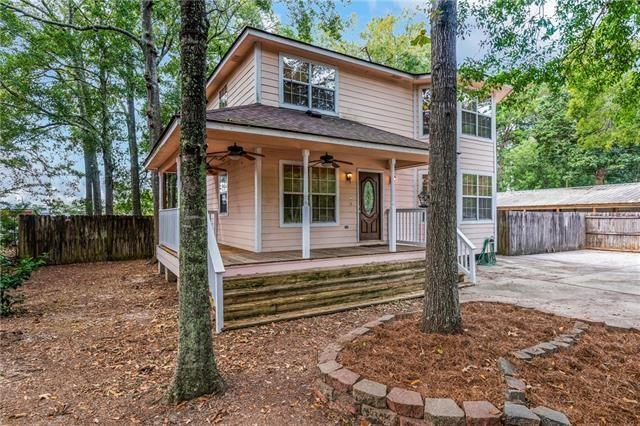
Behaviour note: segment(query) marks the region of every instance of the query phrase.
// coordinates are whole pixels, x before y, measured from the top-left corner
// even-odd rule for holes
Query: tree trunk
[[[82,144],[83,150],[84,163],[85,177],[85,201],[84,199],[85,213],[87,215],[92,215],[93,211],[93,203],[92,184],[91,161],[90,152],[88,148],[85,143]]]
[[[108,106],[108,76],[105,70],[101,68],[99,77],[100,83],[99,91],[100,95],[100,133],[103,162],[104,175],[105,201],[105,215],[113,215],[113,151],[110,128],[110,120]]]
[[[128,139],[130,163],[130,178],[132,205],[132,214],[139,217],[142,213],[141,209],[140,190],[139,165],[138,151],[136,129],[135,106],[135,96],[133,88],[127,88],[127,103],[126,114],[128,134]]]
[[[96,151],[94,147],[96,143],[92,143],[91,145],[90,162],[91,160],[92,187],[94,215],[102,215],[102,200],[100,184],[100,173],[97,160],[97,156]]]
[[[207,278],[207,244],[205,180],[206,174],[204,159],[206,101],[205,97],[207,36],[208,28],[204,0],[181,0],[181,30],[180,34],[181,56],[181,124],[180,147],[181,169],[180,227],[179,339],[177,363],[174,378],[167,395],[169,401],[178,402],[205,394],[223,392],[226,385],[218,371],[213,351],[211,328],[211,311]]]
[[[604,185],[605,181],[606,171],[606,169],[601,167],[596,170],[595,175],[595,184],[598,185]]]
[[[159,89],[157,63],[158,59],[158,53],[154,43],[152,18],[153,0],[141,0],[141,19],[143,52],[145,61],[145,72],[144,74],[147,92],[147,100],[148,106],[147,115],[150,143],[149,145],[151,149],[159,138],[161,131],[160,98]],[[154,247],[159,244],[159,180],[157,172],[152,172],[151,177],[152,191],[154,200],[153,204],[154,212]]]
[[[456,80],[456,0],[433,0],[431,16],[432,90],[433,97],[431,106],[430,129],[429,190],[430,194],[429,217],[427,226],[426,273],[424,305],[421,326],[422,332],[456,333],[462,331],[458,289],[458,272],[456,254],[456,175],[457,171],[456,146],[456,113],[457,109]]]

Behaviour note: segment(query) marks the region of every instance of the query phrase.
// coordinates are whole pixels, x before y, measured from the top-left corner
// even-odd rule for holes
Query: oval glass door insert
[[[374,211],[375,203],[375,193],[373,185],[371,181],[367,181],[364,183],[363,194],[363,200],[364,210],[367,215],[371,215]]]

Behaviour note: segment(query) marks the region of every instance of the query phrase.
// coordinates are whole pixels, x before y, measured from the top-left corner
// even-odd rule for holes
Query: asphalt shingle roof
[[[635,183],[615,184],[565,188],[502,192],[497,194],[497,207],[548,206],[581,205],[620,204],[640,203],[640,181]]]
[[[351,140],[402,147],[429,150],[426,142],[417,140],[369,126],[353,121],[329,115],[313,116],[304,111],[256,104],[207,111],[207,121],[252,127],[294,132],[340,139]]]

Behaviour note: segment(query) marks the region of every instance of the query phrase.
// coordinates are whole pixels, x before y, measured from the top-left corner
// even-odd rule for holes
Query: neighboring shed
[[[497,209],[503,211],[547,211],[570,212],[640,212],[640,182],[631,183],[548,189],[502,192],[497,194]]]

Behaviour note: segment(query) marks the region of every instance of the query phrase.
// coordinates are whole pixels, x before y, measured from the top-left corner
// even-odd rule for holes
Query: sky
[[[355,14],[356,18],[354,27],[344,34],[345,38],[350,41],[360,41],[359,35],[363,30],[371,19],[377,17],[382,17],[390,14],[399,15],[405,10],[414,11],[421,9],[416,17],[416,20],[428,22],[428,16],[423,12],[425,5],[429,3],[429,0],[350,0],[349,2],[338,6],[337,9],[344,18]],[[458,64],[461,64],[465,59],[470,58],[478,59],[482,55],[482,51],[480,47],[480,42],[483,36],[478,30],[471,30],[470,35],[465,40],[459,39],[457,43],[457,56]],[[274,9],[278,19],[284,23],[288,23],[287,14],[282,4],[276,4]]]

